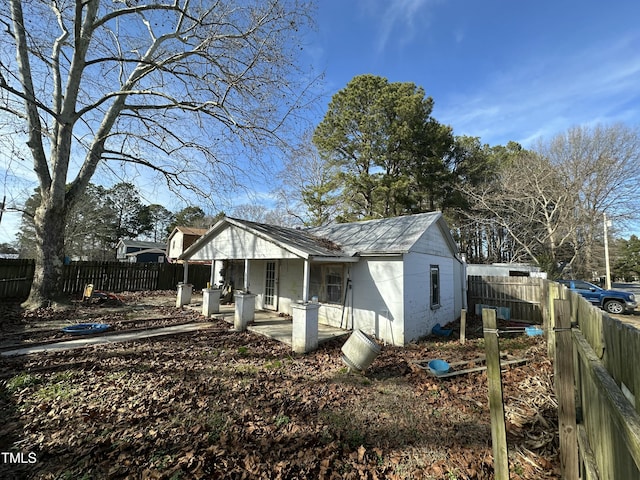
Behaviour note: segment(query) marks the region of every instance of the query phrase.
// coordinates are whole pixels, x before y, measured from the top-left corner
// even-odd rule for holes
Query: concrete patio
[[[275,311],[257,310],[255,313],[255,320],[247,326],[247,330],[277,340],[290,346],[292,345],[292,335],[293,325],[291,317],[282,317]],[[340,337],[349,335],[352,331],[320,324],[318,326],[318,344]],[[233,325],[235,308],[233,304],[230,305],[220,305],[220,312],[211,316],[213,318],[223,320]],[[200,310],[202,308],[201,304],[193,303],[187,307]]]

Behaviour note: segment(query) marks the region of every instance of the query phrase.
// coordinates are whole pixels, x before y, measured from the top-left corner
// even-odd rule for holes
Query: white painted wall
[[[285,258],[298,259],[296,255],[274,244],[235,226],[230,225],[220,232],[189,259],[195,261],[200,260],[223,259],[264,259]]]
[[[277,311],[291,315],[292,311],[291,304],[297,302],[302,299],[302,281],[304,260],[299,259],[280,259],[276,260],[277,266]],[[266,274],[266,266],[267,260],[250,260],[249,273],[249,288],[250,292],[256,295],[256,309],[264,309],[264,293]]]
[[[284,259],[278,261],[278,311],[291,315],[293,313],[291,305],[302,299],[304,261],[301,259]],[[264,275],[264,267],[262,270]]]
[[[183,250],[184,234],[178,230],[170,240],[169,238],[168,253],[168,257],[173,259],[176,258],[183,253],[184,248]]]
[[[396,257],[363,257],[358,263],[351,266],[352,291],[351,295],[353,312],[345,312],[353,315],[353,327],[371,335],[385,342],[396,345],[404,345],[405,339],[403,289],[403,263],[401,255]]]
[[[446,241],[438,223],[431,225],[415,243],[411,248],[411,252],[430,254],[442,257],[451,257],[452,255],[451,249]]]
[[[256,295],[255,304],[256,311],[264,308],[263,301],[264,296],[265,262],[261,260],[253,260],[249,262],[249,290],[251,293]]]
[[[405,343],[409,342],[431,333],[432,328],[438,323],[443,326],[456,319],[456,307],[460,300],[456,298],[456,276],[455,271],[458,270],[458,262],[453,258],[420,253],[410,252],[404,256],[405,275],[404,279],[405,297]],[[440,275],[440,306],[436,308],[431,308],[431,286],[430,269],[431,265],[438,265]]]

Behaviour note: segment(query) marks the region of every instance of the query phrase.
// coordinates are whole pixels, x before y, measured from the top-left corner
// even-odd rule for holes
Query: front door
[[[277,263],[274,261],[267,261],[265,264],[265,277],[264,302],[264,308],[267,309],[277,310],[277,294],[278,296],[277,287],[278,282],[277,275]]]

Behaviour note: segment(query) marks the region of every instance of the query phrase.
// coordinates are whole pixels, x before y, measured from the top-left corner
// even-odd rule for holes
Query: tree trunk
[[[37,211],[34,219],[36,236],[36,257],[34,277],[29,297],[24,305],[26,308],[33,309],[49,305],[51,301],[61,300],[62,296],[62,271],[64,260],[64,242],[65,220],[64,207],[49,200],[44,199]]]

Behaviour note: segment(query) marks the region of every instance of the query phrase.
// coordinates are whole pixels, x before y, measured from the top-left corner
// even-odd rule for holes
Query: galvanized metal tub
[[[349,369],[362,371],[366,370],[381,351],[380,346],[366,334],[359,330],[355,330],[342,347],[342,361],[346,364]]]

